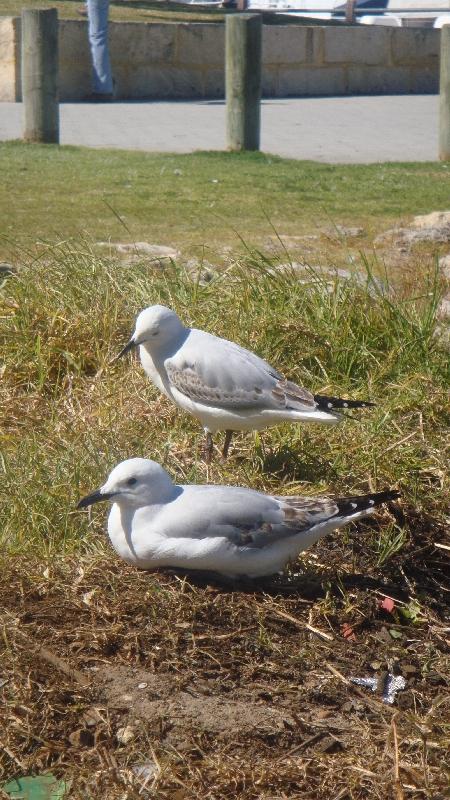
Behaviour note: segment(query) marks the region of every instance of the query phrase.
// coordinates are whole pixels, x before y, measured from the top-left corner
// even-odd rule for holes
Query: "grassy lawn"
[[[157,0],[115,0],[111,0],[109,18],[113,21],[154,22],[194,21],[219,22],[223,21],[225,12],[217,8],[203,9],[187,8],[185,5]],[[16,16],[21,14],[22,8],[32,9],[33,8],[52,7],[57,9],[59,18],[74,19],[84,19],[77,11],[84,8],[84,0],[54,0],[46,6],[41,0],[30,0],[20,3],[15,0],[0,0],[0,16]]]
[[[115,21],[157,23],[166,22],[197,22],[222,23],[227,13],[236,13],[233,9],[225,9],[214,7],[189,6],[169,0],[110,0],[109,20]],[[59,17],[64,19],[82,19],[86,17],[78,12],[86,7],[83,0],[53,0],[50,7],[57,8]],[[21,14],[22,8],[40,8],[45,7],[40,0],[30,0],[20,3],[16,0],[0,0],[0,16],[17,16]],[[263,15],[264,24],[292,24],[297,25],[302,24],[315,25],[317,21],[310,19],[303,20],[287,15],[276,14],[266,11]],[[326,21],[320,20],[320,24],[333,25],[338,23],[334,21]]]
[[[448,509],[444,440],[448,418],[449,356],[435,315],[444,287],[436,268],[436,245],[420,248],[393,270],[372,252],[373,235],[412,215],[447,208],[450,178],[444,165],[327,166],[252,155],[208,154],[172,156],[7,144],[0,146],[2,257],[17,265],[17,273],[0,276],[1,407],[0,502],[3,732],[0,738],[0,766],[5,777],[48,771],[73,781],[69,797],[116,800],[144,796],[133,768],[150,760],[155,771],[148,784],[149,796],[173,800],[238,798],[244,800],[362,798],[433,799],[443,796],[448,778],[444,764],[449,742],[444,695],[448,680],[445,576]],[[78,498],[97,487],[118,460],[139,455],[155,458],[180,482],[235,483],[279,494],[355,493],[391,487],[401,490],[401,500],[373,517],[319,543],[281,580],[245,592],[170,575],[140,573],[117,562],[104,533],[106,508],[96,507],[89,515],[74,511]],[[134,359],[110,361],[130,336],[136,311],[158,301],[174,307],[187,322],[251,346],[288,375],[316,392],[371,399],[378,405],[335,428],[284,426],[256,435],[237,435],[229,461],[206,467],[200,458],[201,433],[193,420],[162,399]],[[354,266],[358,280],[327,279],[308,266],[303,274],[273,269],[274,262],[289,259],[280,242],[272,260],[268,240],[312,234],[319,238],[294,245],[304,261]],[[110,239],[175,245],[181,258],[161,269],[146,258],[128,264],[94,246]],[[404,675],[408,684],[391,709],[376,696],[347,682],[351,676],[366,677],[386,670]],[[351,249],[332,227],[359,224],[366,232]],[[201,255],[219,269],[205,282]],[[395,598],[392,611],[379,607],[384,596]],[[185,263],[194,253],[200,260],[198,271]],[[372,280],[372,271],[383,276],[383,286]],[[119,731],[132,730],[127,744]]]
[[[199,153],[192,155],[165,155],[77,148],[73,147],[33,146],[13,142],[0,144],[0,168],[2,176],[2,191],[0,195],[0,258],[17,257],[17,245],[32,246],[39,240],[52,242],[86,236],[93,241],[145,241],[176,246],[184,255],[205,253],[207,260],[222,256],[224,247],[238,248],[240,238],[264,248],[269,238],[276,236],[317,235],[318,239],[300,243],[300,255],[314,257],[318,253],[341,261],[349,256],[333,228],[338,224],[364,227],[366,235],[356,244],[369,249],[374,235],[411,215],[446,208],[450,194],[450,171],[446,164],[327,165],[290,160],[262,154]]]

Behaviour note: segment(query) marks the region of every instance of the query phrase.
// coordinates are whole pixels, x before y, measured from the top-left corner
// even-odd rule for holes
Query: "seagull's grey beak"
[[[119,353],[116,357],[115,360],[117,360],[123,356],[136,346],[137,346],[133,336],[122,350]]]
[[[86,496],[79,501],[76,508],[78,509],[82,509],[96,503],[110,499],[114,496],[115,493],[104,493],[97,491],[87,496]]]

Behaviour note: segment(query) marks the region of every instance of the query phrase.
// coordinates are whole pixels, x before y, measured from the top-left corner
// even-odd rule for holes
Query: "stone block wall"
[[[435,29],[397,28],[378,26],[335,26],[278,25],[263,27],[263,95],[276,97],[392,93],[432,93],[438,91],[438,75],[440,31]],[[212,23],[124,23],[110,23],[110,47],[118,99],[224,98],[224,25]],[[60,71],[60,99],[65,102],[81,100],[90,90],[90,64],[86,21],[61,20],[59,25]],[[0,100],[20,100],[20,18],[0,18]]]
[[[14,17],[0,17],[0,101],[14,101],[19,99],[21,90],[20,85],[21,76],[20,69],[20,18]]]

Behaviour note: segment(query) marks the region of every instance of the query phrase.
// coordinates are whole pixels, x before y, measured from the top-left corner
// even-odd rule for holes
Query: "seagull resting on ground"
[[[116,466],[100,489],[79,501],[77,508],[81,509],[103,500],[111,500],[113,504],[108,521],[108,533],[115,551],[127,562],[142,569],[170,567],[219,573],[228,577],[261,577],[279,572],[292,560],[323,536],[335,529],[373,513],[375,507],[400,495],[395,490],[339,499],[324,497],[277,497],[242,487],[214,485],[175,485],[165,470],[157,463],[149,459],[133,458]]]
[[[288,380],[267,362],[250,351],[237,344],[197,329],[185,327],[175,311],[160,305],[155,305],[145,309],[138,315],[133,336],[116,358],[120,357],[133,348],[139,346],[141,362],[146,373],[156,386],[179,407],[190,413],[200,421],[206,433],[204,452],[206,460],[210,461],[213,450],[212,435],[221,430],[226,430],[223,458],[227,456],[233,432],[240,431],[258,430],[284,422],[311,422],[338,423],[343,417],[335,410],[373,406],[373,403],[316,395]]]

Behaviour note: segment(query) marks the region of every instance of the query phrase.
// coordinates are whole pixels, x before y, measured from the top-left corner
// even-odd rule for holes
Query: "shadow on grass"
[[[426,518],[419,520],[406,512],[405,516],[411,524],[408,541],[399,552],[378,566],[373,566],[373,554],[369,550],[365,555],[357,539],[353,540],[359,571],[344,571],[350,560],[349,552],[336,541],[334,547],[324,540],[318,551],[322,564],[316,567],[312,564],[299,562],[291,570],[281,574],[254,579],[246,577],[230,578],[211,572],[166,569],[159,572],[178,577],[193,587],[221,591],[226,593],[257,594],[298,598],[311,602],[322,599],[327,595],[338,599],[345,592],[372,592],[393,597],[405,603],[415,597],[421,600],[428,594],[427,601],[438,614],[445,613],[450,585],[448,577],[447,555],[434,546],[434,537],[439,538],[442,531],[434,530]],[[383,530],[383,519],[373,518],[365,521],[366,532],[379,533]]]
[[[262,458],[262,472],[271,475],[275,475],[282,480],[301,482],[316,483],[324,479],[328,481],[336,479],[338,475],[326,458],[313,454],[305,445],[299,453],[287,445],[283,445],[276,449],[268,451],[261,447],[257,447],[257,454]]]
[[[398,582],[394,582],[384,577],[378,577],[359,574],[344,574],[331,580],[315,574],[309,567],[304,573],[297,573],[291,576],[272,576],[252,579],[244,576],[234,579],[213,572],[173,570],[163,570],[164,574],[169,574],[182,580],[194,588],[214,590],[225,593],[235,593],[251,595],[267,595],[271,597],[290,597],[304,600],[313,603],[324,598],[328,594],[334,597],[341,597],[341,589],[348,591],[362,591],[381,592],[388,595],[392,594],[403,601],[408,601],[408,594],[407,587],[400,586]]]

